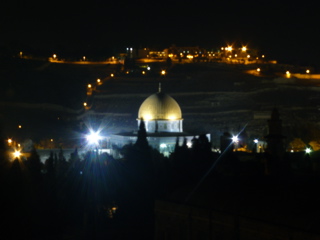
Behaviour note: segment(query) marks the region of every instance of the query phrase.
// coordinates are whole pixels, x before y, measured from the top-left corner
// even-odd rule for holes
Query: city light
[[[306,148],[305,152],[308,154],[311,153],[311,148]]]
[[[288,71],[286,71],[286,76],[289,77],[290,77],[290,72]]]
[[[232,142],[237,143],[239,140],[238,136],[233,136],[232,138]]]
[[[21,152],[19,150],[15,150],[13,153],[14,158],[19,158],[21,156]]]
[[[253,140],[256,145],[259,141],[258,139],[257,139],[255,139]]]
[[[99,132],[90,131],[90,132],[86,137],[87,140],[89,145],[98,145],[100,140],[103,138],[99,135]]]
[[[244,52],[247,51],[247,48],[244,46],[244,48],[243,46],[241,50]]]
[[[161,72],[161,75],[165,75],[166,73],[165,69],[164,71],[163,69]]]
[[[161,145],[160,143],[160,148],[166,148],[168,146],[164,143],[162,143]]]

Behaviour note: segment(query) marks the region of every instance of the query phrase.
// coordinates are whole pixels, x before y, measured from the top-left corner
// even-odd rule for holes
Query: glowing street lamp
[[[21,152],[19,150],[15,150],[13,153],[14,158],[19,158],[21,156]]]
[[[308,70],[307,68],[306,73],[309,74],[310,72],[309,68]]]
[[[163,69],[161,72],[161,75],[165,75],[166,73],[165,69],[164,71]]]
[[[97,145],[99,144],[99,140],[103,139],[102,138],[99,134],[99,132],[90,131],[90,132],[86,137],[87,140],[89,145]]]
[[[311,153],[312,149],[311,151],[311,148],[306,148],[305,151],[307,154]]]
[[[290,72],[288,71],[286,71],[286,75],[289,79],[290,75]]]
[[[239,139],[238,136],[233,136],[232,138],[232,142],[237,143],[238,143]]]
[[[242,52],[246,52],[247,50],[248,49],[244,46],[241,48]]]
[[[259,68],[257,68],[257,72],[260,72],[262,70]]]

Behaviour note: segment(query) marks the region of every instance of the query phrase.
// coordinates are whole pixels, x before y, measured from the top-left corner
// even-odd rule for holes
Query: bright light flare
[[[90,131],[90,134],[87,135],[86,138],[88,142],[89,145],[98,145],[100,140],[103,138],[99,135],[99,132]]]
[[[308,154],[311,153],[311,148],[306,148],[305,152]]]
[[[233,136],[232,138],[232,142],[237,143],[239,140],[238,136]]]
[[[19,158],[21,156],[21,152],[19,150],[15,150],[13,153],[14,158]]]

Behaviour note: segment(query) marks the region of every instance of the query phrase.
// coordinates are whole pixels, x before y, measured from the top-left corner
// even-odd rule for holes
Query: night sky
[[[286,1],[239,1],[235,2],[225,1],[156,1],[88,1],[84,3],[80,1],[32,1],[9,1],[1,7],[1,36],[0,44],[1,48],[19,49],[36,54],[51,54],[55,52],[61,55],[82,55],[103,56],[123,51],[127,46],[164,48],[174,44],[178,46],[200,46],[208,48],[214,48],[234,43],[240,45],[244,44],[259,49],[271,58],[282,60],[298,64],[318,64],[319,46],[320,38],[316,3],[302,2],[298,4]]]

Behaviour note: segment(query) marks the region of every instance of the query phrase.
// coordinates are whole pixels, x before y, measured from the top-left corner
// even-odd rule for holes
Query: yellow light
[[[84,57],[83,55],[83,61],[87,60],[86,59],[85,55]]]
[[[165,69],[164,71],[163,69],[161,72],[161,75],[165,75],[166,73]]]
[[[290,75],[290,72],[288,71],[286,71],[286,75]]]
[[[145,71],[142,71],[143,76],[145,73]]]
[[[241,50],[244,52],[247,51],[247,48],[244,46],[244,48],[243,46]]]
[[[247,58],[250,58],[250,55],[247,55]]]
[[[170,120],[175,120],[177,118],[173,115],[171,115],[167,118]]]
[[[100,83],[102,81],[99,79],[97,79],[97,82]]]
[[[15,152],[13,154],[15,158],[19,158],[21,156],[21,152],[17,150],[15,150]]]
[[[114,74],[112,73],[109,75],[112,77],[114,77]]]
[[[22,127],[22,125],[18,125],[18,128],[21,129]]]
[[[260,72],[261,71],[260,68],[257,68],[257,72]]]
[[[8,139],[8,144],[11,144],[12,143],[12,139]]]
[[[145,114],[143,117],[144,120],[147,121],[152,119],[152,116],[149,114]]]
[[[55,140],[51,139],[49,140],[52,142]]]
[[[87,105],[86,101],[85,103],[84,101],[83,106],[86,107]]]
[[[88,88],[91,88],[93,86],[90,84],[88,84]]]
[[[221,47],[221,50],[224,50],[224,47]]]
[[[55,54],[53,54],[53,58],[56,59],[57,55]]]
[[[308,70],[307,68],[306,73],[309,74],[310,72],[309,68]]]
[[[232,46],[228,46],[226,49],[228,50],[226,51],[232,51],[233,50]]]
[[[171,54],[168,54],[168,57],[172,58],[173,56],[172,52]]]
[[[189,54],[190,55],[187,55],[188,60],[189,59],[193,59],[193,56]]]
[[[237,54],[235,54],[235,57],[237,57]]]
[[[262,55],[262,58],[266,57],[264,56],[266,55]]]

